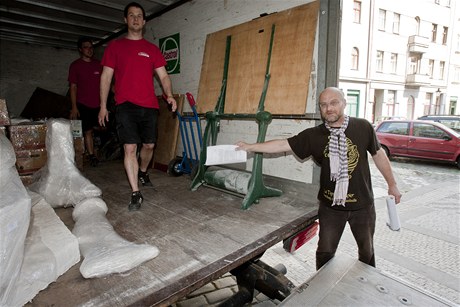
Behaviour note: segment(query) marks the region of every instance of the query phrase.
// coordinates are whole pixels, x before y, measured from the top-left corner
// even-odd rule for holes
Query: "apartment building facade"
[[[339,80],[339,86],[347,96],[347,113],[352,116],[365,118],[372,122],[376,122],[385,117],[396,116],[414,119],[426,114],[460,114],[460,4],[453,0],[343,0]]]

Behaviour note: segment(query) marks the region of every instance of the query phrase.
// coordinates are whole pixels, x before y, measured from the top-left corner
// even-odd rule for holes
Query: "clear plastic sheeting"
[[[18,279],[8,301],[8,306],[21,306],[33,299],[38,292],[44,289],[51,283],[56,281],[58,277],[64,273],[74,265],[80,261],[80,253],[77,239],[64,224],[56,214],[51,206],[40,195],[29,191],[32,201],[32,210],[31,221],[25,243],[24,258]]]
[[[107,209],[105,202],[99,198],[89,198],[76,205],[72,215],[75,223],[72,233],[78,238],[81,253],[84,258],[80,267],[80,271],[84,278],[88,278],[99,277],[114,273],[121,273],[129,270],[148,260],[155,258],[159,254],[159,250],[154,246],[146,244],[138,244],[130,242],[124,239],[117,234],[105,216]]]
[[[20,271],[23,259],[25,238],[29,227],[31,207],[31,200],[25,188],[20,179],[15,166],[16,159],[14,150],[11,143],[4,134],[0,133],[0,306],[7,306],[7,300],[10,298]]]
[[[49,204],[54,208],[71,206],[76,204],[89,197],[97,197],[101,195],[101,190],[84,177],[75,166],[74,161],[75,154],[74,150],[71,124],[70,120],[62,119],[51,119],[47,121],[47,127],[46,146],[48,154],[47,165],[38,171],[34,177],[36,181],[29,186],[29,189],[42,195]]]

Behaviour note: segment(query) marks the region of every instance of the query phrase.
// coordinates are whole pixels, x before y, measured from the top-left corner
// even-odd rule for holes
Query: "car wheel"
[[[390,154],[389,150],[386,146],[382,146],[382,147],[386,154],[388,158],[390,158]]]
[[[457,158],[457,166],[460,170],[460,156],[458,157]]]

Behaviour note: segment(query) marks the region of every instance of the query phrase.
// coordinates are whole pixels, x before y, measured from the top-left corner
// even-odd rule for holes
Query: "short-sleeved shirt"
[[[100,79],[102,68],[101,64],[99,60],[93,59],[89,62],[84,61],[84,60],[80,58],[71,63],[69,70],[68,80],[70,84],[77,84],[77,102],[86,106],[90,108],[98,108],[100,105]]]
[[[117,105],[127,101],[140,106],[150,108],[159,108],[158,100],[155,94],[154,83],[154,70],[167,64],[159,48],[153,44],[144,39],[138,40],[132,40],[125,38],[121,38],[110,43],[105,50],[102,60],[102,65],[114,69],[115,87],[115,100]]]
[[[368,159],[368,153],[375,155],[380,148],[380,144],[372,126],[367,120],[363,119],[350,117],[349,123],[345,133],[347,140],[347,151],[349,174],[349,187],[345,207],[341,206],[334,206],[333,208],[339,210],[356,210],[361,209],[374,203],[374,199]],[[329,140],[330,138],[330,133],[324,123],[318,126],[304,130],[297,135],[288,139],[289,144],[294,153],[302,160],[310,156],[321,166],[320,183],[320,189],[318,193],[318,198],[321,204],[327,204],[331,207],[333,200],[333,196],[336,182],[330,180]]]

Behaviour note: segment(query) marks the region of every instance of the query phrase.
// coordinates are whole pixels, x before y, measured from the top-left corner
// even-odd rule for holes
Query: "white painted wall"
[[[197,99],[197,104],[201,103],[197,96],[203,55],[205,46],[206,36],[211,33],[252,20],[265,13],[269,14],[281,11],[311,2],[310,0],[240,0],[236,1],[220,0],[204,0],[200,1],[192,1],[149,22],[146,26],[146,39],[158,44],[160,39],[180,32],[181,60],[181,74],[171,75],[173,83],[174,92],[180,93],[191,92]],[[293,155],[276,155],[272,156],[264,155],[263,172],[266,174],[303,182],[312,183],[314,163],[310,161],[300,164]],[[233,144],[239,140],[254,142],[257,137],[257,124],[253,121],[226,120],[221,122],[221,130],[218,137],[218,144]],[[304,120],[300,121],[276,119],[270,124],[267,133],[266,140],[286,137],[296,134],[304,129],[315,125],[314,121]],[[253,161],[251,154],[245,169],[251,170]],[[309,103],[309,113],[315,113],[314,103]],[[179,141],[177,154],[182,155],[182,146]],[[206,123],[202,121],[203,132]]]

